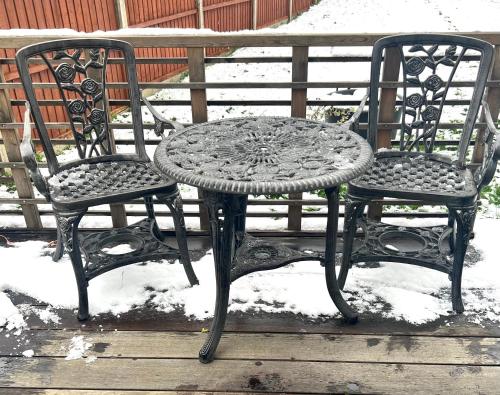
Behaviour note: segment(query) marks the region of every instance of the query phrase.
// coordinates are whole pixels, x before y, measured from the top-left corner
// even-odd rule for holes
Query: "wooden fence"
[[[141,88],[190,89],[192,100],[157,100],[153,104],[170,106],[191,105],[193,122],[204,122],[207,118],[207,107],[212,106],[239,106],[244,105],[289,106],[291,116],[304,117],[306,113],[306,106],[346,105],[353,106],[359,103],[352,100],[312,100],[307,97],[307,88],[366,88],[369,84],[367,75],[365,80],[314,82],[308,82],[308,64],[320,62],[370,62],[370,56],[309,56],[309,47],[332,46],[370,46],[384,34],[257,34],[234,34],[218,35],[209,34],[193,36],[165,34],[152,36],[138,34],[119,38],[130,42],[137,48],[187,48],[185,56],[172,59],[180,64],[188,64],[190,82],[140,82]],[[13,177],[3,176],[4,180],[15,180],[19,198],[1,198],[0,203],[20,204],[21,210],[1,210],[0,215],[18,215],[23,214],[28,228],[41,228],[40,215],[52,215],[50,210],[39,210],[37,205],[46,201],[34,197],[32,187],[19,154],[19,129],[23,124],[14,119],[15,108],[22,108],[24,104],[21,95],[11,96],[12,92],[20,89],[20,83],[6,82],[0,72],[0,128],[8,158],[0,164],[0,168],[11,168]],[[217,63],[292,63],[291,81],[286,82],[205,82],[205,65]],[[250,199],[249,205],[288,205],[288,213],[250,212],[248,217],[288,217],[289,230],[296,231],[301,230],[301,218],[325,215],[318,212],[303,212],[302,205],[325,205],[325,199],[302,200],[301,194],[291,194],[289,200],[264,200]],[[291,90],[291,100],[207,100],[206,91],[213,88],[224,89],[247,88],[257,89],[274,88]],[[500,32],[490,33],[460,33],[466,35],[483,39],[495,45],[496,56],[492,74],[489,80],[487,98],[495,120],[498,118],[500,106]],[[221,47],[293,47],[292,56],[240,57],[206,57],[204,49]],[[0,38],[0,48],[11,49],[38,42],[66,37],[62,35],[41,37],[37,34]],[[124,210],[112,211],[95,211],[91,215],[112,215],[115,224],[123,223],[119,217],[125,215]],[[166,62],[165,56],[138,59],[143,63],[152,66]],[[400,123],[382,122],[378,126],[382,133],[399,127]],[[59,100],[47,99],[40,102],[45,108],[53,108],[62,105]],[[382,84],[384,89],[394,92],[394,87],[402,85],[389,79]],[[186,216],[200,216],[202,229],[206,229],[205,217],[198,211],[188,212]],[[11,55],[0,58],[0,64],[10,66],[15,63]],[[125,99],[110,98],[110,105],[124,106],[128,104]],[[445,105],[467,105],[468,100],[446,100]],[[462,128],[462,123],[442,123],[441,128]],[[67,129],[69,125],[66,121],[50,125],[56,129]],[[473,87],[473,81],[454,82],[454,86]],[[131,124],[112,124],[113,129],[130,129]],[[112,88],[124,88],[126,81],[109,83]],[[383,202],[394,205],[415,203],[401,200]],[[197,199],[189,199],[184,203],[196,205],[202,202]],[[132,144],[132,140],[117,140],[117,144]],[[68,140],[55,139],[54,143],[67,144]],[[391,139],[386,139],[382,144],[389,145]],[[475,145],[476,153],[480,147],[479,143]],[[485,126],[481,121],[477,127]],[[146,144],[157,144],[153,140]],[[146,213],[135,211],[135,215]],[[118,64],[121,59],[113,59]],[[148,129],[153,125],[144,125]],[[387,77],[392,74],[387,70]],[[402,215],[396,212],[392,215]]]
[[[68,28],[83,32],[106,31],[127,28],[163,27],[168,28],[207,28],[217,31],[231,31],[264,27],[288,19],[309,8],[315,0],[77,0],[1,0],[0,5],[0,29],[24,28],[28,29],[61,28]],[[138,76],[143,81],[162,81],[187,69],[187,64],[164,61],[160,63],[143,63],[138,65]],[[136,55],[141,58],[186,58],[186,48],[138,48]],[[18,74],[14,65],[3,65],[4,78],[8,82],[18,82]],[[61,109],[47,108],[45,114],[51,122],[61,122],[65,120]],[[41,82],[48,81],[48,72],[44,65],[33,66],[34,79]],[[118,82],[123,80],[123,70],[118,66],[111,69],[110,81]],[[217,56],[228,48],[208,48],[207,56]],[[15,49],[1,49],[0,54],[2,58],[15,56]],[[46,90],[44,94],[46,99],[57,98],[57,91]],[[62,129],[49,131],[54,138],[60,136],[66,132]],[[22,114],[18,107],[14,107],[14,118],[20,121]],[[10,94],[12,98],[22,97],[22,90],[13,90]],[[124,92],[114,91],[110,96],[117,98],[123,97]]]

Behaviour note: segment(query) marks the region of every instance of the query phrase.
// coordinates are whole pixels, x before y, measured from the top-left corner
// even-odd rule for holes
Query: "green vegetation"
[[[341,184],[340,186],[339,195],[341,199],[345,199],[345,198],[347,194],[347,184]],[[311,193],[316,195],[321,198],[326,198],[326,194],[324,190],[322,189],[319,190],[311,191]]]
[[[492,184],[486,186],[482,189],[481,194],[480,193],[482,199],[486,199],[489,203],[498,207],[500,207],[500,184],[494,184],[492,181]]]

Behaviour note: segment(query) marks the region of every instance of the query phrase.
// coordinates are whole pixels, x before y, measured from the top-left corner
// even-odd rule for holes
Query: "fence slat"
[[[1,132],[7,157],[10,162],[17,162],[22,161],[22,159],[19,147],[20,143],[19,132],[15,129],[5,129]],[[29,177],[25,168],[12,168],[11,170],[19,198],[34,198],[34,191]],[[42,228],[42,222],[36,205],[30,204],[21,204],[21,206],[27,228],[33,228],[37,229]],[[8,95],[5,90],[0,90],[0,122],[13,122],[13,114]],[[3,70],[0,67],[0,82],[4,82]]]
[[[256,31],[257,27],[258,23],[257,24],[258,16],[258,0],[252,0],[252,29]]]
[[[309,48],[301,46],[302,47],[293,47],[292,52],[292,81],[307,81],[308,77],[308,52]],[[292,89],[291,108],[291,116],[295,117],[306,118],[307,96],[307,89]],[[295,205],[290,205],[288,211],[288,230],[301,230],[302,206],[300,203]],[[289,193],[289,199],[302,199],[302,193]]]
[[[379,122],[394,122],[395,118],[395,114],[394,110],[397,97],[397,88],[382,88],[381,92],[379,110]],[[382,72],[382,81],[393,81],[398,79],[400,67],[400,56],[398,48],[387,48],[385,51],[385,55]],[[377,135],[377,149],[382,148],[391,148],[391,129],[379,129]],[[368,208],[368,217],[374,219],[380,220],[382,213],[382,204],[378,203],[371,203]]]
[[[196,0],[197,12],[198,28],[200,29],[204,28],[204,15],[203,0]]]
[[[128,26],[128,18],[126,6],[126,0],[115,0],[115,9],[117,17],[118,27],[121,28],[127,28]]]
[[[195,82],[205,82],[204,48],[188,48],[187,50],[189,74],[190,81]],[[207,111],[207,104],[206,89],[191,89],[191,99],[192,119],[193,123],[199,123],[206,122],[208,118]],[[199,209],[200,211],[200,228],[204,230],[210,229],[209,228],[208,212],[204,205],[200,205]],[[201,191],[198,189],[198,195],[201,199]]]

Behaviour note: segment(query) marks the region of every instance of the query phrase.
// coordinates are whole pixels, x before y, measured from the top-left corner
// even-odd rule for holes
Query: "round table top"
[[[226,119],[194,125],[167,137],[160,143],[155,152],[154,159],[156,165],[163,173],[177,181],[211,191],[242,194],[256,194],[302,192],[335,186],[352,179],[366,171],[374,157],[370,146],[363,138],[341,126],[298,118],[278,117],[249,117]]]

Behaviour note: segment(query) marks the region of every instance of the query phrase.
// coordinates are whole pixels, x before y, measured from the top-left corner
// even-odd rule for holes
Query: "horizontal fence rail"
[[[308,63],[369,63],[371,58],[365,55],[309,56],[309,48],[326,46],[351,47],[370,46],[385,34],[290,34],[234,33],[185,35],[160,34],[148,35],[141,32],[136,35],[126,35],[109,32],[101,33],[108,38],[115,38],[131,42],[138,49],[151,49],[178,48],[184,51],[182,55],[163,56],[165,52],[158,51],[151,57],[138,56],[137,63],[141,65],[184,65],[191,82],[153,81],[140,81],[141,89],[189,89],[191,94],[191,100],[151,100],[154,105],[191,107],[194,124],[207,120],[207,109],[212,106],[289,106],[291,116],[305,117],[307,107],[343,106],[348,107],[358,106],[359,101],[351,99],[323,100],[307,98],[308,89],[333,89],[367,88],[370,82],[366,80],[334,81],[320,82],[308,81]],[[24,108],[24,99],[18,92],[23,90],[19,82],[1,77],[0,82],[0,131],[2,135],[0,142],[6,149],[0,164],[0,182],[14,183],[18,191],[18,198],[0,198],[0,204],[20,205],[20,209],[12,208],[0,209],[0,225],[2,215],[24,215],[28,228],[41,228],[41,216],[51,216],[52,212],[44,199],[35,197],[23,163],[16,149],[23,124],[21,119],[17,119],[14,115]],[[283,82],[228,82],[224,81],[206,82],[205,77],[205,66],[225,63],[283,63],[291,65],[291,80]],[[251,209],[248,217],[261,218],[265,217],[288,218],[288,230],[301,231],[301,218],[324,218],[326,213],[316,210],[327,205],[324,199],[303,199],[301,194],[291,194],[287,199],[249,199],[249,206],[285,206],[289,210],[276,212]],[[248,100],[242,99],[208,100],[205,93],[211,89],[270,89],[290,90],[292,97],[288,100]],[[490,42],[496,46],[496,61],[492,75],[488,82],[488,93],[486,98],[490,105],[494,118],[498,118],[500,102],[500,32],[461,33],[459,34],[480,38]],[[234,57],[210,56],[209,49],[238,47],[292,47],[292,56]],[[0,49],[18,48],[30,44],[58,38],[74,38],[74,35],[44,36],[37,34],[0,36]],[[207,223],[201,199],[184,199],[189,208],[185,211],[187,217],[200,217],[200,228],[207,229]],[[420,205],[417,201],[397,199],[374,202],[381,206]],[[90,216],[123,216],[125,212],[115,212],[99,208],[89,211]],[[47,123],[48,129],[68,131],[69,121]],[[63,103],[52,97],[40,101],[44,108],[56,108]],[[109,97],[109,105],[117,107],[127,106],[129,101],[119,97]],[[389,122],[379,122],[379,130],[400,129],[400,123]],[[463,122],[442,122],[439,127],[445,129],[459,129],[463,127]],[[204,2],[206,15],[208,11],[214,12],[222,7],[221,2]],[[126,80],[108,82],[108,87],[117,90],[127,87]],[[461,106],[469,104],[468,100],[449,99],[444,104],[448,106]],[[383,89],[402,87],[402,83],[390,80],[380,83]],[[133,124],[112,122],[109,127],[116,130],[130,129]],[[53,143],[57,145],[70,145],[74,140],[54,136]],[[434,217],[444,215],[438,212],[413,212],[411,216]],[[13,66],[14,60],[11,53],[0,59],[0,64]],[[55,84],[41,81],[35,84],[36,89],[53,89]],[[454,81],[453,87],[473,87],[474,81]],[[145,210],[139,209],[127,210],[125,215],[134,216],[145,215]],[[440,140],[436,145],[457,146],[458,140]],[[134,140],[116,138],[116,145],[132,145]],[[383,216],[408,216],[407,211],[393,211]],[[123,63],[123,59],[113,57],[108,63],[119,65]],[[145,141],[149,145],[158,145],[158,138]],[[155,125],[144,123],[143,128],[150,129]],[[133,200],[130,204],[142,204],[142,200]],[[481,119],[477,127],[482,128],[486,125]],[[478,57],[471,56],[465,60],[474,61]],[[367,124],[361,122],[360,129],[366,129]],[[9,93],[17,90],[18,94],[13,97]],[[165,210],[160,216],[170,216]],[[246,0],[238,3],[243,5],[250,2]],[[37,67],[38,61],[33,61],[33,67]],[[471,145],[481,146],[473,141]],[[42,161],[40,167],[47,167]],[[89,37],[97,37],[93,32]],[[34,142],[39,143],[35,135]],[[392,144],[400,143],[393,140]]]

